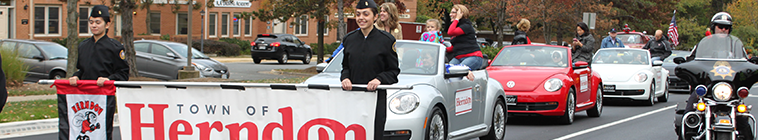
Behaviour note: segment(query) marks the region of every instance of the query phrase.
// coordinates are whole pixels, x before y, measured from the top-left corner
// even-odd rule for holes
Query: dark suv
[[[309,45],[307,45],[298,38],[293,35],[289,34],[259,34],[255,40],[255,41],[251,43],[251,56],[255,63],[258,64],[260,63],[262,59],[273,59],[278,60],[278,63],[282,64],[286,63],[290,59],[297,59],[301,60],[305,64],[309,64],[312,56],[312,51]]]

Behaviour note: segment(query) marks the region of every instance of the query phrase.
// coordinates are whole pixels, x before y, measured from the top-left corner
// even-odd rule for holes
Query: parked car
[[[672,50],[672,54],[663,61],[663,68],[664,68],[669,71],[669,83],[668,90],[674,92],[689,92],[691,88],[689,84],[685,81],[679,78],[675,75],[675,71],[674,69],[679,65],[675,63],[674,64],[673,59],[677,57],[685,57],[689,56],[691,52],[689,51],[676,50]]]
[[[136,60],[137,66],[140,76],[154,78],[164,80],[172,80],[178,78],[178,70],[183,69],[184,66],[187,66],[187,45],[182,43],[153,40],[139,40],[134,42],[134,48],[136,52]],[[196,70],[200,71],[200,76],[203,77],[228,78],[230,74],[226,65],[213,59],[208,57],[196,49],[192,48],[192,64]]]
[[[513,117],[522,116],[560,116],[559,123],[568,124],[573,123],[576,112],[586,110],[589,117],[600,117],[603,107],[603,93],[600,88],[603,83],[602,79],[595,70],[589,68],[587,62],[581,61],[574,63],[570,63],[572,61],[569,48],[563,46],[547,45],[521,44],[523,45],[517,45],[505,46],[493,60],[487,70],[492,78],[496,79],[504,88],[506,95],[506,102],[509,109],[508,114]]]
[[[0,41],[0,48],[5,49],[18,51],[19,58],[26,64],[29,66],[29,70],[25,79],[25,81],[37,81],[41,79],[57,79],[64,78],[66,74],[67,57],[68,53],[67,48],[58,44],[53,42],[34,40],[4,39]]]
[[[508,110],[505,104],[505,97],[501,84],[489,76],[486,70],[472,70],[476,78],[472,81],[461,77],[468,74],[469,70],[466,66],[461,69],[451,68],[446,73],[444,46],[438,43],[423,42],[407,40],[397,40],[396,45],[401,72],[398,77],[399,81],[396,85],[412,85],[412,90],[387,90],[387,118],[384,135],[390,139],[469,139],[479,137],[483,139],[492,140],[496,139],[501,140],[505,138],[505,126]],[[341,84],[340,77],[342,68],[343,54],[339,53],[329,64],[320,64],[322,72],[306,80],[303,84]],[[462,98],[467,101],[460,102]]]
[[[592,62],[592,68],[602,76],[603,80],[603,90],[605,98],[628,100],[642,100],[647,105],[651,106],[655,104],[655,97],[660,102],[667,102],[669,97],[668,90],[668,79],[669,71],[661,67],[663,62],[659,60],[651,61],[649,51],[640,49],[628,48],[605,48],[597,51]]]
[[[281,64],[287,63],[289,59],[297,59],[301,60],[305,64],[309,64],[311,60],[312,56],[312,50],[310,46],[305,44],[305,43],[295,36],[290,34],[259,34],[255,40],[251,44],[251,56],[254,61],[254,63],[258,64],[264,59],[272,59],[276,60]]]

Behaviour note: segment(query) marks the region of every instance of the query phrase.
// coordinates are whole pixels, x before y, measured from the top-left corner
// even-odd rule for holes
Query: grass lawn
[[[6,103],[2,113],[0,113],[0,123],[19,121],[34,120],[42,119],[57,118],[58,116],[57,104],[57,100],[52,99],[50,100],[38,100],[32,101],[10,102]]]

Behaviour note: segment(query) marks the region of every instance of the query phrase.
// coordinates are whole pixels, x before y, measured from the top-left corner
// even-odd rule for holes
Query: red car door
[[[585,68],[574,68],[573,71],[573,75],[571,75],[574,81],[573,85],[576,87],[576,107],[579,108],[584,107],[592,104],[587,104],[590,102],[591,98],[591,90],[590,82],[591,72],[589,68],[587,67],[583,67]]]

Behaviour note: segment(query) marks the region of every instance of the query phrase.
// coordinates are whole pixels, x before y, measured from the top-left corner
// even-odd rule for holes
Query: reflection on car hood
[[[341,73],[331,73],[323,72],[308,78],[305,82],[304,80],[303,84],[337,84],[337,85],[341,84],[340,77]],[[398,77],[398,83],[392,85],[412,85],[418,83],[432,83],[433,76],[425,75],[400,74]]]
[[[510,81],[515,81],[515,87],[509,88],[504,85],[503,86],[506,91],[532,91],[539,87],[543,87],[542,83],[550,77],[557,74],[566,74],[568,68],[541,67],[531,67],[509,66],[492,66],[487,69],[491,78],[498,80],[501,84],[506,84]]]
[[[215,70],[228,70],[227,66],[224,64],[212,59],[192,59],[192,62],[197,64],[207,66],[213,68]]]
[[[593,63],[592,68],[595,72],[599,73],[604,82],[624,82],[630,80],[632,76],[636,75],[640,71],[647,69],[650,69],[650,66],[644,65],[629,65],[607,64],[594,64]]]

